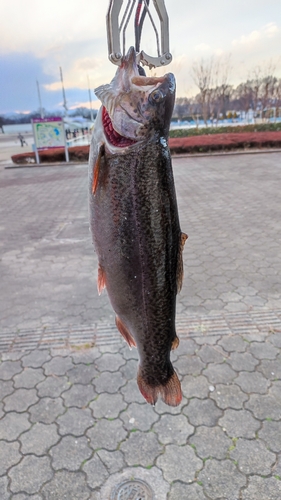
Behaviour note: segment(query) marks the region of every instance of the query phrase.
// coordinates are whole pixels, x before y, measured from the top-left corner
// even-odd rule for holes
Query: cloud
[[[200,44],[196,46],[195,45],[195,50],[198,51],[202,52],[209,51],[211,47],[208,44],[202,43]]]
[[[42,105],[49,110],[58,109],[62,106],[63,99],[62,94],[61,81],[55,82],[53,77],[45,73],[44,66],[44,61],[35,57],[29,53],[13,53],[8,55],[0,55],[0,86],[1,90],[0,99],[0,113],[7,113],[16,109],[21,112],[27,109],[35,110],[39,108],[39,103],[36,80],[39,81]],[[69,107],[73,107],[77,103],[88,101],[88,88],[86,80],[84,88],[72,86],[66,87],[66,96]],[[92,98],[93,103],[97,100],[92,91]]]
[[[276,24],[276,23],[271,22],[262,27],[260,30],[255,30],[250,33],[247,35],[243,35],[239,38],[232,41],[232,45],[233,47],[249,45],[253,45],[257,42],[263,39],[270,38],[271,38],[278,34],[279,30],[279,29]]]

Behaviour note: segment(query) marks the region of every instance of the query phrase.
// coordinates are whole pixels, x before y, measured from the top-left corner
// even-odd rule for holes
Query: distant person
[[[24,145],[24,144],[27,145],[27,143],[24,138],[24,136],[20,133],[19,132],[18,139],[19,139],[21,143],[21,147],[25,146]]]

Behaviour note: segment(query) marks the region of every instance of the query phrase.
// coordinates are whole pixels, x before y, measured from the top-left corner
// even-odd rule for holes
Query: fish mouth
[[[103,106],[102,113],[102,121],[105,134],[107,139],[113,146],[121,148],[127,147],[136,144],[137,141],[128,138],[119,134],[114,128],[112,122],[108,113],[105,107],[106,106]]]

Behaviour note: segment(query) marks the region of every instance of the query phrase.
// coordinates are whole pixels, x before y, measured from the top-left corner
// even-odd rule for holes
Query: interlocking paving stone
[[[86,364],[91,364],[95,362],[101,355],[100,351],[98,349],[94,348],[90,348],[85,350],[81,349],[80,351],[80,349],[75,352],[71,352],[71,357],[73,361],[74,364],[80,364],[82,363],[88,365]]]
[[[190,443],[195,446],[197,454],[202,458],[214,457],[219,459],[223,459],[227,457],[227,452],[232,443],[231,441],[225,434],[220,427],[215,427],[211,428],[203,426],[201,426],[196,429],[195,433],[189,440]]]
[[[88,405],[97,395],[93,386],[89,384],[89,385],[85,386],[81,384],[75,384],[67,391],[62,393],[62,397],[66,406],[69,407],[73,406],[82,408]]]
[[[267,379],[272,380],[281,379],[281,358],[280,356],[281,355],[277,356],[276,360],[263,360],[261,361],[259,366],[257,369],[262,372],[262,373]]]
[[[0,496],[1,500],[10,500],[11,496],[7,489],[8,487],[8,478],[4,476],[5,477],[0,477]]]
[[[39,383],[37,387],[38,393],[40,397],[45,397],[49,396],[54,398],[59,396],[70,387],[70,385],[66,377],[48,376],[43,381]]]
[[[21,492],[23,491],[29,494],[37,493],[41,487],[44,483],[52,478],[53,474],[51,469],[49,457],[37,457],[33,455],[29,455],[24,457],[21,462],[17,465],[11,468],[7,475],[11,478],[10,490],[14,493]]]
[[[276,461],[276,455],[271,452],[267,450],[266,446],[259,440],[255,440],[238,439],[235,449],[230,452],[230,457],[238,462],[238,466],[239,470],[245,474],[251,474],[268,475],[271,473],[271,469],[273,465]]]
[[[238,371],[254,371],[256,366],[259,364],[259,361],[255,358],[249,353],[247,352],[243,353],[237,352],[232,352],[227,360],[228,364],[232,367],[233,370]]]
[[[127,363],[120,367],[119,371],[123,374],[126,380],[135,379],[136,379],[137,371],[137,365],[136,361],[132,359],[125,362]]]
[[[195,377],[188,375],[183,378],[182,383],[182,391],[184,396],[189,399],[189,398],[196,397],[202,399],[203,399],[208,396],[209,390],[209,385],[208,381],[205,376],[201,376]]]
[[[57,418],[57,423],[59,427],[59,431],[60,435],[71,434],[78,437],[83,435],[87,429],[93,426],[94,422],[91,412],[88,408],[79,408],[71,407],[61,416]]]
[[[180,447],[172,444],[166,446],[165,454],[159,456],[156,462],[157,466],[161,468],[163,472],[164,477],[168,482],[177,481],[177,480],[187,482],[194,481],[196,472],[201,469],[203,464],[202,460],[198,458],[195,454],[194,450],[190,446]]]
[[[155,410],[158,414],[163,415],[161,414],[179,415],[184,407],[188,404],[188,400],[183,396],[181,403],[176,407],[167,406],[161,399],[158,399],[155,406]]]
[[[97,369],[101,372],[105,371],[114,372],[119,370],[121,366],[125,364],[125,361],[123,357],[119,354],[104,353],[96,362],[95,365]]]
[[[128,403],[136,402],[137,403],[142,403],[145,401],[138,388],[136,380],[129,380],[127,384],[120,389],[120,392],[123,394],[125,402]]]
[[[223,349],[216,345],[214,346],[205,345],[201,347],[202,348],[197,352],[198,355],[204,363],[223,363],[225,359],[225,353],[223,353]]]
[[[73,385],[75,383],[87,385],[88,384],[98,375],[98,373],[93,364],[85,365],[87,364],[79,364],[77,365],[76,365],[66,373],[67,376],[69,380]]]
[[[270,418],[274,420],[281,420],[281,382],[277,381],[272,383],[272,387],[271,387],[266,395],[254,394],[250,395],[249,401],[245,403],[245,407],[252,411],[255,417],[263,420],[267,418]]]
[[[38,397],[35,389],[17,389],[14,393],[10,395],[5,397],[4,402],[5,410],[6,412],[10,411],[23,412],[30,406],[38,401]]]
[[[229,459],[222,462],[215,459],[207,460],[207,461],[203,470],[199,473],[198,478],[203,484],[203,488],[210,499],[215,500],[219,498],[224,498],[228,500],[237,500],[239,497],[241,488],[246,485],[246,477],[239,472],[234,464]]]
[[[259,372],[240,372],[238,376],[234,382],[239,385],[244,392],[249,393],[254,393],[265,394],[270,384],[268,380]]]
[[[143,404],[133,403],[127,406],[127,410],[121,413],[120,417],[124,424],[124,428],[129,431],[129,430],[136,429],[144,431],[148,431],[154,423],[159,417],[153,408],[154,407],[149,406],[145,403]]]
[[[57,356],[48,361],[42,365],[45,373],[47,375],[56,375],[58,376],[65,375],[66,372],[72,368],[73,368],[73,364],[71,358],[67,357],[63,357]]]
[[[89,489],[87,486],[85,476],[82,472],[59,471],[55,473],[53,479],[43,486],[42,491],[43,496],[44,494],[44,500],[88,500],[92,497]]]
[[[174,363],[173,364],[176,369],[177,372],[182,375],[188,375],[188,374],[196,376],[196,375],[200,375],[205,365],[204,364],[197,356],[192,356],[188,355],[185,357],[182,356]]]
[[[86,473],[87,477],[87,483],[91,488],[95,488],[100,486],[103,485],[109,474],[105,466],[97,454],[94,454],[93,458],[85,463],[83,466],[83,471]]]
[[[113,394],[114,394],[120,390],[120,388],[126,384],[126,380],[124,376],[123,376],[121,372],[117,372],[113,375],[109,372],[102,372],[100,376],[96,378],[94,382],[97,393],[100,393],[104,392],[104,388],[106,388],[106,392]]]
[[[204,374],[208,379],[210,383],[215,384],[229,383],[233,381],[236,377],[237,375],[230,367],[227,363],[222,363],[220,364],[209,364],[205,371],[204,369]]]
[[[258,476],[249,477],[249,483],[246,489],[242,491],[241,496],[241,500],[280,500],[281,496],[281,481],[273,477],[269,478],[262,478]]]
[[[188,437],[192,435],[194,431],[194,427],[189,424],[185,416],[181,415],[172,415],[166,414],[161,416],[160,420],[154,424],[153,429],[156,433],[160,442],[164,444],[173,444],[182,445],[186,444]]]
[[[39,422],[47,424],[50,424],[56,421],[56,419],[66,411],[65,406],[64,408],[62,398],[58,397],[54,399],[49,397],[44,397],[39,400],[39,402],[29,408],[30,420],[34,423]]]
[[[29,422],[27,414],[19,414],[15,412],[8,412],[0,421],[0,439],[3,439],[7,441],[13,441],[17,439],[21,433],[25,431],[30,428],[32,424]]]
[[[125,467],[125,463],[123,455],[119,450],[112,452],[105,450],[98,450],[97,454],[110,473],[111,474],[123,469]]]
[[[202,400],[195,398],[189,401],[188,406],[183,409],[183,413],[187,416],[190,423],[195,426],[205,425],[206,426],[215,426],[217,423],[220,416],[222,416],[222,411],[216,407],[214,401],[209,399]]]
[[[22,456],[19,452],[19,444],[18,442],[8,443],[4,441],[0,441],[0,476],[4,475],[7,469],[16,464],[21,460]]]
[[[135,432],[131,432],[129,436],[125,441],[121,443],[120,449],[124,454],[125,459],[126,463],[130,466],[135,466],[140,465],[144,467],[151,466],[154,462],[157,456],[160,455],[163,450],[163,446],[159,443],[156,436],[153,432],[143,433],[137,431]]]
[[[260,359],[275,359],[277,355],[280,351],[270,343],[266,342],[262,344],[260,343],[252,342],[249,348],[249,351],[255,358]]]
[[[277,347],[281,348],[281,332],[275,332],[275,333],[269,336],[267,340],[272,343],[275,347]]]
[[[239,410],[227,409],[224,413],[224,417],[220,418],[219,423],[230,437],[235,437],[254,438],[257,432],[261,426],[260,422],[254,418],[250,412],[246,410]]]
[[[198,348],[198,347],[194,341],[195,340],[189,339],[180,339],[180,343],[175,352],[176,355],[179,356],[193,355]]]
[[[20,493],[12,496],[12,500],[43,500],[42,496],[37,494],[33,495],[29,495]]]
[[[115,328],[113,313],[106,293],[97,298],[95,273],[98,263],[88,234],[86,184],[86,166],[64,167],[63,183],[58,182],[61,177],[61,166],[44,169],[1,170],[0,175],[10,182],[0,198],[8,216],[1,263],[0,309],[5,312],[1,317],[0,410],[0,442],[4,451],[4,462],[0,460],[0,467],[16,453],[24,453],[23,460],[9,467],[11,472],[25,465],[24,461],[52,457],[48,447],[56,440],[50,450],[60,450],[62,461],[67,459],[67,439],[77,440],[79,463],[75,472],[54,470],[50,461],[50,477],[39,484],[38,493],[7,492],[16,483],[7,476],[0,477],[0,500],[73,500],[108,500],[111,491],[102,499],[102,493],[112,477],[117,484],[126,472],[128,479],[139,473],[162,498],[184,499],[187,492],[189,500],[273,500],[280,499],[281,470],[280,443],[281,402],[280,359],[281,338],[280,277],[281,256],[279,250],[280,219],[279,214],[280,154],[267,155],[206,158],[174,159],[183,231],[187,230],[191,241],[184,256],[186,271],[183,289],[178,298],[177,325],[180,345],[170,356],[182,382],[184,398],[178,408],[169,407],[159,400],[154,408],[147,404],[139,392],[136,379],[138,354],[135,348],[131,352]],[[32,391],[35,387],[39,400],[22,412],[11,411],[6,414],[5,401],[23,389]],[[157,464],[160,459],[165,462],[164,473],[177,477],[178,461],[182,469],[181,478],[172,484],[168,483]],[[107,422],[98,426],[101,447],[96,449],[88,436],[102,420]],[[70,227],[75,235],[83,234],[83,241],[60,240]],[[192,195],[186,204],[186,174],[191,168]],[[133,462],[139,453],[143,453],[139,467],[129,467],[127,457]],[[33,198],[27,198],[27,183],[36,184]],[[256,211],[256,192],[265,210]],[[37,469],[28,463],[30,473],[38,479]],[[259,472],[259,477],[250,472],[245,483],[247,467]],[[207,487],[200,478],[204,471],[208,472]],[[43,217],[37,206],[42,208],[44,224],[36,223]],[[192,464],[193,459],[201,461],[199,468]],[[238,471],[244,459],[246,470]],[[19,222],[17,215],[19,208],[23,214]],[[206,233],[206,212],[210,223]],[[234,431],[247,437],[233,436]],[[265,478],[259,471],[270,472]],[[210,463],[215,464],[215,469],[210,472]],[[249,461],[246,453],[249,439]],[[190,480],[185,469],[191,469]],[[49,453],[39,458],[36,453]],[[218,419],[212,412],[220,412]]]
[[[91,402],[90,407],[92,411],[95,418],[117,418],[120,412],[126,409],[128,405],[124,401],[121,394],[112,394],[102,393],[96,397],[94,401]]]
[[[75,471],[79,470],[84,460],[89,458],[92,454],[92,450],[90,449],[88,441],[86,437],[82,437],[64,436],[58,444],[52,447],[49,453],[52,458],[52,467],[56,470],[62,469],[66,469],[69,471]]]
[[[280,453],[281,451],[281,420],[280,422],[270,421],[264,421],[263,424],[262,428],[258,433],[260,438],[263,439],[267,446],[268,447],[274,452]]]
[[[230,335],[232,336],[227,336],[222,338],[218,343],[218,345],[222,346],[225,351],[230,352],[238,352],[242,353],[246,350],[247,346],[246,342],[240,337],[235,335]]]
[[[21,372],[23,369],[20,361],[3,361],[1,362],[0,363],[0,380],[8,380],[12,378],[15,375]]]
[[[42,423],[37,423],[28,431],[22,434],[19,439],[22,445],[21,448],[21,452],[24,454],[33,454],[38,456],[46,454],[49,448],[55,444],[59,441],[60,437],[57,432],[57,426],[54,424],[47,425]]]
[[[87,435],[90,440],[91,447],[95,450],[102,448],[106,449],[109,451],[113,451],[117,449],[121,441],[125,440],[127,433],[119,420],[110,420],[102,419],[95,423],[95,424],[92,428],[87,431]]]
[[[25,368],[21,373],[15,376],[14,377],[14,387],[17,388],[24,388],[28,389],[33,388],[46,377],[44,375],[42,369]]]
[[[194,484],[189,485],[177,482],[176,482],[172,484],[171,489],[169,496],[169,500],[180,500],[206,500],[206,496],[204,494],[203,489],[200,485]]]
[[[248,400],[248,396],[243,392],[241,390],[237,385],[233,384],[228,385],[218,384],[215,389],[210,395],[211,398],[215,400],[218,407],[222,409],[230,408],[237,409],[243,409],[243,403]]]
[[[1,381],[0,386],[0,400],[1,402],[4,398],[6,396],[10,394],[14,391],[13,383],[10,379],[9,381]]]
[[[28,354],[22,357],[22,363],[24,367],[28,367],[37,368],[42,366],[44,362],[45,362],[51,359],[50,355],[48,350],[36,350],[32,351]]]

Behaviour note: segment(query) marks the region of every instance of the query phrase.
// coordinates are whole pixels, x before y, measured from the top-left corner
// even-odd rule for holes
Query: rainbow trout
[[[139,364],[137,380],[140,391],[146,400],[154,405],[160,395],[165,403],[172,406],[178,405],[182,398],[180,382],[170,360],[170,353],[179,343],[175,328],[176,296],[181,287],[183,274],[182,251],[187,236],[181,232],[169,149],[167,142],[175,95],[175,79],[171,72],[162,77],[148,77],[139,75],[136,59],[135,49],[131,47],[111,83],[98,87],[95,91],[102,104],[97,117],[91,145],[89,166],[90,206],[90,222],[93,241],[98,257],[98,292],[105,287],[116,315],[116,325],[130,347],[137,347],[139,355]]]

